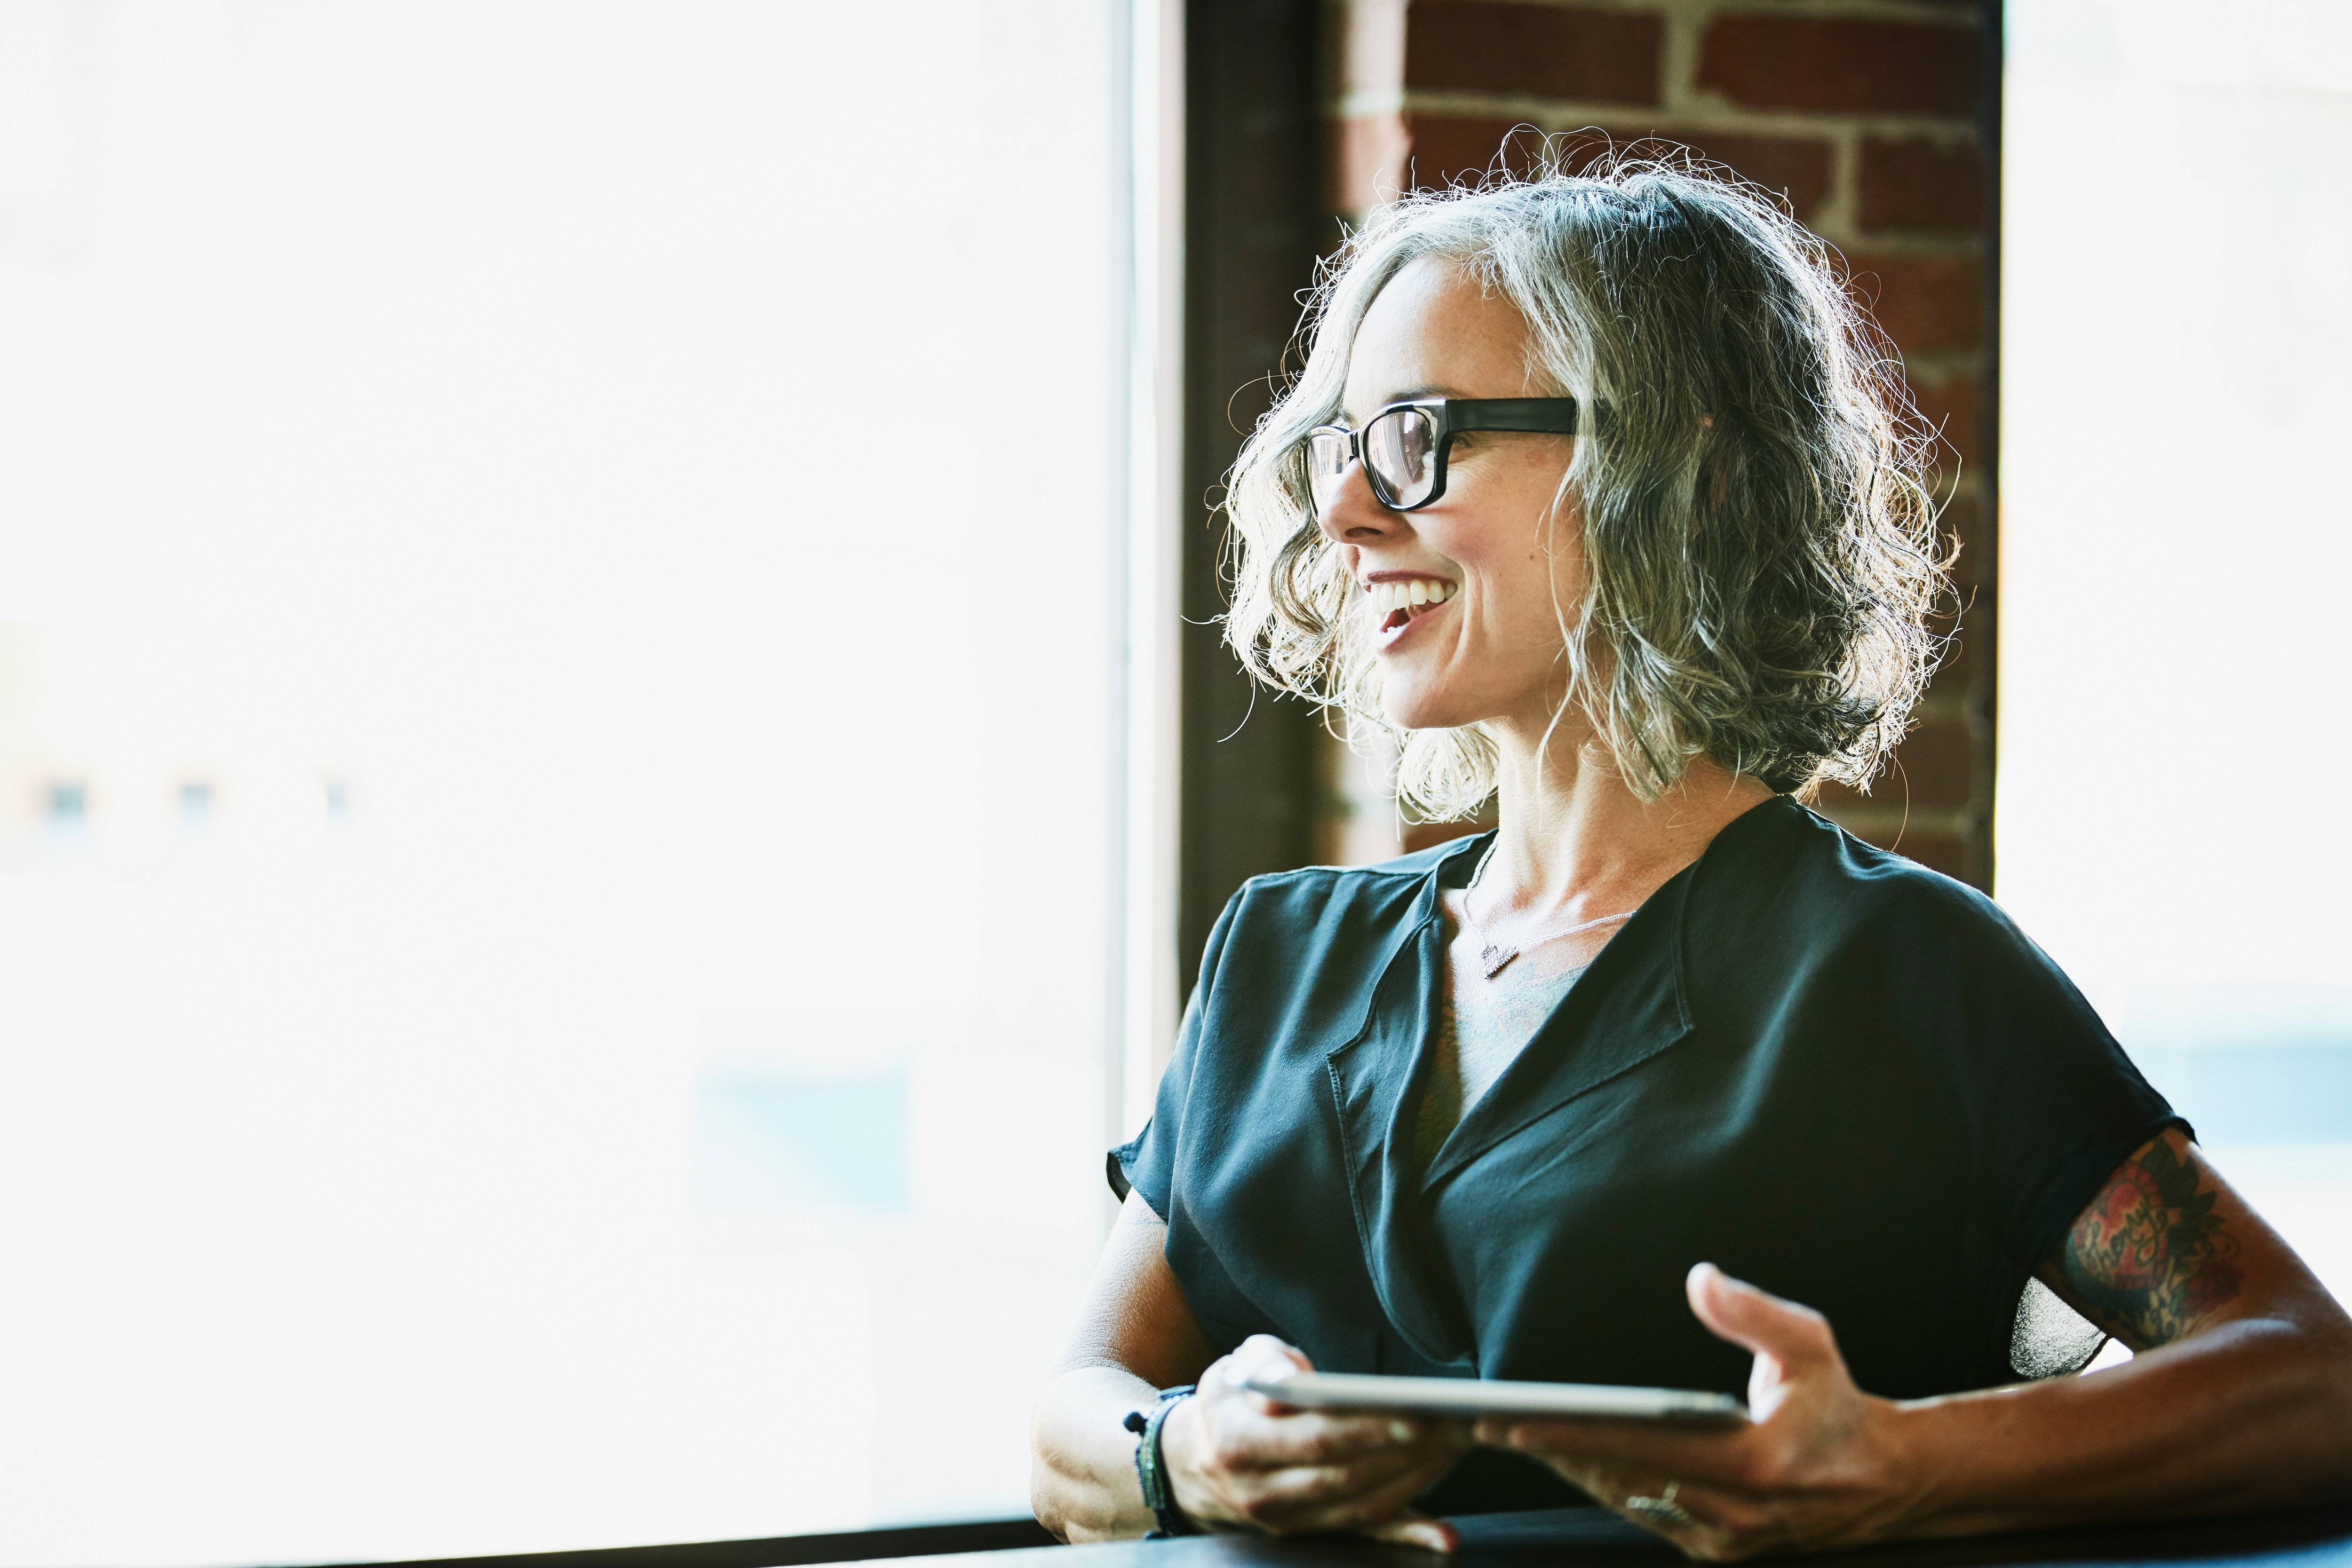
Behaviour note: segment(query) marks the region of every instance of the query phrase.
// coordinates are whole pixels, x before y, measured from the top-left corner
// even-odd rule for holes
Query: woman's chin
[[[1465,710],[1460,704],[1444,700],[1440,694],[1399,693],[1392,690],[1383,693],[1382,711],[1389,723],[1398,728],[1413,731],[1456,728],[1477,721],[1479,715]]]

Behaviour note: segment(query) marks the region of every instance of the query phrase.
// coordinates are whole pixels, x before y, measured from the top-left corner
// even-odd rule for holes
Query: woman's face
[[[1339,546],[1355,586],[1352,613],[1366,616],[1383,678],[1383,706],[1390,721],[1410,729],[1452,727],[1483,720],[1516,721],[1538,728],[1549,722],[1565,687],[1560,616],[1574,610],[1581,582],[1578,529],[1568,510],[1547,521],[1570,460],[1571,437],[1533,434],[1473,432],[1453,438],[1444,496],[1428,507],[1403,514],[1381,507],[1359,465],[1351,466],[1318,523]],[[1528,379],[1522,318],[1503,298],[1483,297],[1477,284],[1449,264],[1425,258],[1408,265],[1376,298],[1356,334],[1344,397],[1344,421],[1359,430],[1384,405],[1412,397],[1506,398],[1549,395]],[[1423,586],[1430,601],[1383,613],[1373,586],[1392,583]]]

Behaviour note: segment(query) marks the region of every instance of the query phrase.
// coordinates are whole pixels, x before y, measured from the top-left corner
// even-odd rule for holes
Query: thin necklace
[[[1486,979],[1491,981],[1525,949],[1603,926],[1630,920],[1635,911],[1609,915],[1553,931],[1510,945],[1490,938],[1471,912],[1471,894],[1481,881],[1499,843],[1499,837],[1490,844],[1463,892],[1462,922],[1475,941],[1481,944],[1479,958]]]

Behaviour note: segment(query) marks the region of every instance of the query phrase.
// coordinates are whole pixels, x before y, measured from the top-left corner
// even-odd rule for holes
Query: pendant
[[[1480,961],[1485,967],[1485,977],[1491,980],[1505,967],[1518,956],[1518,948],[1490,942],[1481,951]]]

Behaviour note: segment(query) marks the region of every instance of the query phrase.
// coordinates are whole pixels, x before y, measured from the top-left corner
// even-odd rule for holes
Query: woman
[[[2049,960],[1974,892],[1852,840],[1797,802],[1822,779],[1865,782],[1900,735],[1936,651],[1926,621],[1943,583],[1916,417],[1811,237],[1739,187],[1664,166],[1635,165],[1402,202],[1355,237],[1323,292],[1306,371],[1245,448],[1234,477],[1234,646],[1255,674],[1402,737],[1401,789],[1422,808],[1461,815],[1493,793],[1499,829],[1382,866],[1256,878],[1213,932],[1150,1126],[1113,1158],[1124,1202],[1066,1360],[1035,1409],[1038,1517],[1074,1541],[1171,1529],[1347,1530],[1444,1550],[1454,1535],[1434,1513],[1594,1498],[1705,1557],[2139,1515],[2275,1506],[2352,1495],[2352,1322],[2219,1176]],[[1462,1422],[1287,1410],[1236,1386],[1243,1376],[1310,1364],[1328,1370],[1618,1383],[1744,1391],[1755,1421],[1733,1432],[1577,1421]],[[2139,1354],[2095,1376],[2016,1384],[2043,1289]]]

